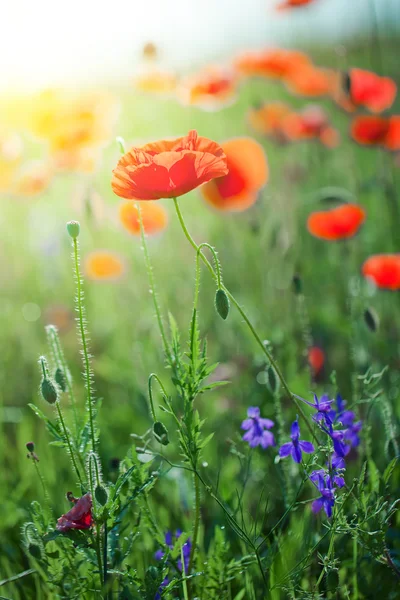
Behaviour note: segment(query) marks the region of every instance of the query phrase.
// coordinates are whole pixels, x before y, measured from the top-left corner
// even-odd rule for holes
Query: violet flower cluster
[[[260,417],[260,409],[257,407],[250,407],[247,412],[248,418],[243,421],[240,427],[247,432],[242,436],[242,439],[250,444],[248,445],[253,448],[259,445],[264,449],[275,445],[274,435],[269,430],[274,426],[274,422],[272,420]]]
[[[191,543],[190,538],[182,545],[182,552],[184,567],[184,572],[188,573],[191,549]],[[165,535],[165,544],[172,550],[174,546],[173,541],[173,537],[172,532],[168,531]],[[160,587],[160,592],[156,595],[154,600],[160,600],[162,588],[167,586],[169,582],[168,577],[165,577]],[[161,560],[165,556],[165,552],[161,549],[158,549],[153,557],[157,560]],[[176,566],[181,574],[183,565],[180,556],[176,562]],[[177,530],[175,534],[175,538],[177,539],[181,536],[182,532],[181,530]]]
[[[360,444],[359,434],[362,427],[362,421],[356,421],[354,412],[345,409],[346,403],[338,393],[336,400],[336,409],[332,408],[333,401],[325,394],[319,399],[315,394],[313,403],[298,397],[316,411],[312,418],[318,424],[320,428],[332,440],[333,452],[329,457],[327,463],[327,469],[314,470],[308,477],[316,488],[320,495],[312,504],[312,512],[317,513],[323,508],[329,519],[331,517],[335,501],[335,490],[344,487],[345,483],[343,473],[346,467],[345,458],[351,450]],[[313,443],[300,439],[300,427],[297,419],[293,423],[291,429],[291,441],[284,444],[279,448],[279,457],[284,458],[290,455],[296,463],[302,463],[302,452],[311,454],[315,451]],[[338,430],[338,426],[344,428]]]

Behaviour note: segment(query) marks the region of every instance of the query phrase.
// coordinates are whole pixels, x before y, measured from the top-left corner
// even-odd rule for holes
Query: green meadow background
[[[313,142],[279,146],[252,133],[245,118],[250,107],[261,102],[286,101],[296,109],[315,101],[291,96],[280,83],[254,79],[241,84],[237,103],[214,114],[178,105],[177,100],[139,94],[130,86],[109,89],[120,99],[120,116],[114,134],[123,136],[127,144],[181,135],[194,128],[199,134],[219,141],[252,134],[265,148],[270,172],[269,181],[255,206],[241,214],[218,213],[205,204],[197,190],[181,199],[181,208],[196,243],[207,241],[218,250],[225,282],[247,311],[262,338],[270,342],[291,389],[304,398],[312,391],[335,393],[338,387],[345,398],[351,399],[357,375],[371,367],[377,372],[389,364],[386,380],[391,412],[399,418],[400,374],[399,370],[400,294],[373,290],[360,275],[361,264],[371,254],[399,250],[400,234],[382,187],[382,178],[393,177],[399,194],[400,172],[394,157],[379,151],[359,147],[348,138],[350,117],[327,99],[317,100],[327,111],[341,135],[341,144],[331,151]],[[126,274],[117,282],[85,281],[85,295],[97,398],[102,398],[99,419],[101,434],[100,451],[105,478],[112,478],[111,460],[122,457],[134,442],[131,433],[142,435],[151,425],[147,400],[147,378],[155,371],[170,389],[139,239],[129,235],[118,223],[119,200],[112,192],[109,178],[118,158],[118,146],[111,138],[97,173],[90,175],[60,174],[38,199],[20,199],[3,195],[0,206],[0,466],[0,580],[30,567],[19,537],[32,500],[46,502],[32,462],[26,459],[25,443],[34,440],[55,517],[66,511],[65,493],[71,489],[74,481],[68,459],[61,448],[50,445],[45,427],[27,405],[33,402],[51,417],[54,411],[39,398],[39,355],[48,353],[44,328],[54,307],[61,307],[71,315],[60,335],[83,415],[84,395],[79,351],[74,322],[74,289],[70,241],[65,228],[66,221],[77,218],[81,224],[81,258],[94,249],[118,251],[126,262]],[[274,418],[274,406],[266,381],[264,361],[234,308],[225,323],[214,310],[215,284],[203,270],[199,318],[202,333],[207,336],[211,360],[220,363],[217,374],[231,383],[201,397],[197,407],[205,420],[205,433],[217,432],[205,451],[209,479],[219,482],[219,492],[228,504],[233,502],[249,456],[239,428],[249,406],[261,406],[262,416]],[[188,329],[193,299],[195,257],[181,231],[171,201],[162,201],[170,216],[168,229],[148,243],[165,321],[171,312],[184,333]],[[307,214],[321,208],[321,188],[335,187],[347,190],[367,211],[367,220],[357,237],[344,243],[329,243],[311,237],[306,228]],[[171,469],[156,486],[151,502],[164,529],[189,528],[192,500],[190,482],[182,471]],[[369,38],[346,45],[346,50],[307,48],[317,65],[344,68],[355,66],[378,70]],[[279,519],[280,507],[269,484],[269,471],[273,466],[273,453],[252,452],[251,490],[265,489],[270,496],[270,509]],[[315,344],[324,350],[327,362],[317,384],[311,382],[305,356],[305,323],[309,321]],[[376,405],[372,422],[373,458],[382,470],[392,456],[383,431],[383,407]],[[382,43],[385,73],[400,83],[399,40],[390,39]],[[0,593],[13,600],[33,596],[34,576],[1,586]],[[223,515],[209,499],[203,498],[204,537],[217,525],[226,525]],[[374,334],[364,325],[363,312],[371,306],[380,317],[380,329]],[[291,285],[294,274],[300,274],[306,303],[300,305]],[[177,460],[179,452],[173,424],[168,422],[171,441],[167,455]],[[298,544],[311,519],[309,512],[297,524],[296,539]],[[41,154],[44,147],[27,138],[32,158]],[[295,414],[289,404],[284,410],[287,428]],[[148,565],[155,549],[145,540]],[[331,372],[336,372],[337,387],[332,384]],[[391,112],[400,111],[399,99]],[[72,416],[65,405],[67,420]]]

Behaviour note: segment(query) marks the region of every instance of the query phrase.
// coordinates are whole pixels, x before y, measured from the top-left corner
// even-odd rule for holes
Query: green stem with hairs
[[[84,318],[84,308],[82,298],[82,283],[79,264],[79,255],[77,238],[73,238],[73,245],[74,263],[77,291],[77,300],[78,320],[81,339],[84,364],[84,375],[87,394],[87,402],[89,414],[90,426],[90,432],[93,453],[96,449],[96,445],[92,399],[92,386],[88,345],[86,337]]]
[[[269,364],[273,367],[286,393],[296,406],[298,411],[302,417],[314,439],[315,439],[315,434],[301,406],[294,395],[290,390],[288,385],[279,367],[257,333],[254,327],[243,309],[238,302],[225,285],[221,284],[222,289],[225,291],[232,303],[236,307],[259,346],[268,360]],[[175,209],[182,229],[188,241],[207,267],[214,280],[218,281],[217,276],[212,266],[204,254],[202,253],[200,248],[193,239],[187,228],[181,212],[177,198],[174,198]]]

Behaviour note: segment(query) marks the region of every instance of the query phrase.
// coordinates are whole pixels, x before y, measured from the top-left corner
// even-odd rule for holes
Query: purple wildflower
[[[259,445],[264,449],[270,446],[274,446],[275,442],[273,434],[267,430],[272,428],[274,424],[272,420],[260,417],[260,409],[257,407],[250,407],[247,412],[248,418],[243,421],[240,427],[247,432],[241,437],[244,441],[248,442],[250,447],[255,447]]]
[[[330,423],[331,421],[330,415],[332,412],[332,406],[333,400],[329,399],[327,394],[322,395],[320,399],[314,393],[314,403],[310,402],[298,396],[296,397],[316,410],[316,414],[312,417],[314,421],[319,422],[324,421],[322,422]]]
[[[293,423],[291,427],[291,442],[286,443],[281,446],[279,450],[279,457],[284,458],[291,454],[293,460],[297,463],[301,463],[302,459],[302,452],[309,453],[313,453],[315,449],[312,443],[307,441],[300,440],[300,429],[297,418]]]
[[[189,538],[182,546],[182,552],[184,563],[185,573],[189,572],[188,571],[190,558],[191,548],[191,542]],[[174,545],[173,540],[172,532],[168,531],[165,535],[165,544],[172,550]],[[160,585],[160,592],[155,595],[155,600],[159,600],[161,597],[161,588],[168,586],[169,580],[167,576]],[[155,552],[154,557],[157,560],[161,560],[165,556],[165,552],[161,549],[160,549]],[[180,556],[176,563],[176,565],[179,571],[182,572],[182,561]],[[181,530],[177,530],[175,534],[177,540],[182,534]]]
[[[330,477],[321,475],[318,471],[313,473],[317,473],[313,479],[311,479],[313,474],[310,475],[310,478],[322,496],[313,501],[311,509],[314,513],[318,513],[323,508],[328,518],[332,517],[332,511],[335,501],[333,483]],[[325,473],[324,471],[321,472]]]
[[[318,483],[319,477],[323,477],[326,481],[328,487],[333,487],[334,485],[340,488],[345,487],[345,481],[343,476],[334,469],[332,469],[331,474],[327,473],[324,469],[314,470],[310,475],[309,478],[313,483]]]

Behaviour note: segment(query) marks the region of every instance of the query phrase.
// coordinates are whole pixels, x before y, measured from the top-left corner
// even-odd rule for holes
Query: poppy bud
[[[155,437],[158,442],[165,446],[169,444],[168,432],[164,424],[159,421],[155,421],[153,425],[153,433]]]
[[[55,372],[54,378],[56,382],[62,391],[65,392],[66,390],[66,386],[67,382],[66,377],[63,371],[60,367],[58,367]]]
[[[378,330],[379,326],[379,317],[375,310],[371,308],[367,308],[364,312],[364,320],[366,324],[370,331],[375,332]]]
[[[271,393],[274,395],[278,392],[280,383],[276,373],[274,369],[270,367],[267,372],[267,385]]]
[[[158,577],[159,577],[159,573],[156,567],[154,566],[149,566],[146,572],[146,579],[157,581]]]
[[[41,547],[37,544],[33,543],[29,543],[28,547],[28,551],[31,556],[36,559],[41,559],[42,555],[42,551]]]
[[[80,231],[80,225],[78,221],[69,221],[66,226],[67,227],[67,231],[70,236],[72,239],[76,239],[79,235]]]
[[[58,399],[58,393],[56,385],[48,378],[43,378],[41,385],[41,393],[44,400],[50,404],[54,404]]]
[[[29,453],[30,451],[30,453],[34,452],[35,447],[33,442],[28,442],[27,444],[26,442],[26,447]]]
[[[296,295],[300,295],[302,292],[302,281],[299,275],[298,274],[294,274],[292,280],[292,282],[293,290]]]
[[[228,316],[230,308],[230,304],[229,299],[225,291],[221,288],[217,290],[215,297],[215,307],[218,313],[222,319],[226,320]]]
[[[101,485],[97,485],[95,489],[95,497],[97,501],[101,506],[105,506],[107,502],[108,498],[108,494],[106,488]]]

